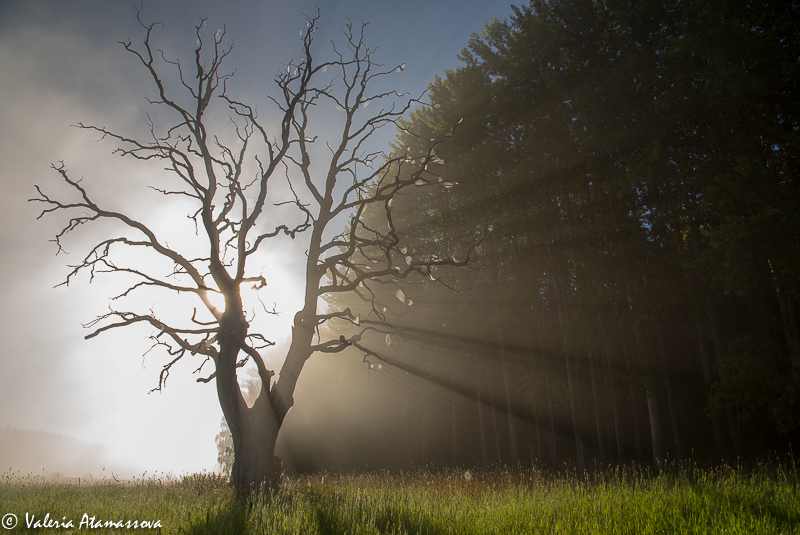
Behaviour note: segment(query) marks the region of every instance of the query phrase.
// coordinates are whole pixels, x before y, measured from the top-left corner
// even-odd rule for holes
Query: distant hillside
[[[108,465],[104,449],[101,445],[89,443],[72,437],[46,432],[6,428],[0,430],[0,473],[9,472],[24,474],[47,474],[47,476],[83,477],[91,474],[94,478],[110,477],[112,473],[123,475],[130,475],[120,468]]]

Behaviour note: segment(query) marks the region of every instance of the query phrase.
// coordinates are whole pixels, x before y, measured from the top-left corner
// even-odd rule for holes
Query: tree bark
[[[231,481],[239,495],[247,496],[263,487],[276,490],[280,480],[282,469],[282,461],[274,455],[277,438],[284,419],[294,401],[292,395],[297,380],[304,364],[310,355],[313,332],[305,318],[306,314],[300,313],[296,316],[291,345],[278,382],[270,389],[270,377],[260,373],[262,384],[261,392],[252,407],[248,408],[236,378],[236,362],[248,328],[240,307],[231,306],[220,323],[221,328],[220,352],[217,358],[216,383],[221,407],[231,433],[234,452],[234,462],[231,477]]]

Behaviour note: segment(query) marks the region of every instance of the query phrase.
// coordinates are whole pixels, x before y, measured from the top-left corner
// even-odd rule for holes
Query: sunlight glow
[[[216,291],[208,291],[206,294],[208,300],[220,313],[224,313],[226,306],[224,296],[220,292]]]

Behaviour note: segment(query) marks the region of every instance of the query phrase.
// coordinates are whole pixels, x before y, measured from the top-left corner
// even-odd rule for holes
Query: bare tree
[[[442,140],[425,140],[427,152],[412,159],[406,150],[387,155],[370,147],[371,136],[382,127],[393,126],[418,100],[389,91],[373,91],[375,81],[404,69],[404,64],[388,70],[372,60],[373,51],[363,42],[365,25],[346,24],[344,48],[334,45],[330,60],[316,64],[311,53],[318,14],[301,33],[302,59],[288,64],[274,79],[278,92],[270,99],[281,118],[276,122],[261,122],[254,107],[235,99],[226,86],[233,76],[221,70],[233,44],[224,44],[225,30],[218,31],[207,46],[203,33],[204,19],[196,27],[197,44],[190,76],[185,65],[154,48],[150,41],[158,24],[141,24],[146,32],[142,45],[122,44],[148,72],[159,95],[149,103],[175,118],[169,127],[161,129],[150,123],[151,138],[144,142],[99,127],[79,124],[119,143],[116,152],[126,157],[163,162],[173,182],[151,186],[168,200],[178,198],[192,202],[191,218],[209,256],[198,258],[170,245],[139,218],[103,207],[78,180],[71,178],[63,162],[53,166],[77,199],[62,202],[37,187],[35,201],[46,205],[40,215],[63,211],[73,214],[54,239],[60,252],[66,235],[86,224],[111,220],[124,230],[96,244],[66,277],[65,285],[81,272],[122,274],[136,279],[103,314],[87,325],[90,338],[114,329],[143,323],[154,328],[153,343],[169,352],[156,388],[161,390],[174,364],[188,357],[214,363],[215,371],[197,381],[215,382],[221,407],[232,435],[234,454],[232,483],[245,493],[255,485],[277,485],[281,462],[273,454],[279,431],[292,404],[296,383],[308,358],[315,352],[338,353],[352,346],[363,352],[366,359],[381,359],[379,352],[369,349],[362,338],[369,331],[390,335],[395,332],[374,299],[373,287],[417,274],[430,277],[439,266],[466,266],[472,247],[455,258],[453,250],[413,255],[403,246],[392,218],[392,200],[406,187],[440,187],[441,179],[433,171],[440,162],[433,151]],[[242,288],[263,288],[267,283],[253,259],[281,236],[306,240],[305,295],[302,307],[294,317],[290,346],[276,380],[259,352],[273,343],[265,333],[253,332],[242,299]],[[155,312],[118,309],[115,303],[145,288],[196,295],[210,314],[206,320],[193,309],[184,311],[183,322],[158,316]],[[349,311],[321,307],[321,297],[353,291],[372,304],[370,317],[363,318]],[[245,403],[236,373],[250,358],[256,363],[263,388],[251,408]],[[320,108],[337,109],[341,128],[325,145],[311,130]],[[172,268],[165,274],[127,264],[126,250],[168,261]],[[281,203],[268,203],[268,185],[289,180],[291,195]],[[224,132],[208,119],[213,108],[225,109],[231,122]],[[364,222],[368,211],[373,222],[377,209],[386,223],[381,229]],[[296,213],[277,225],[274,213],[289,207]],[[214,305],[213,293],[224,297],[224,311]],[[235,143],[223,143],[226,134],[235,136]],[[164,71],[171,71],[175,78],[168,84]],[[337,332],[336,320],[348,327]],[[276,132],[269,133],[269,124],[276,124]]]

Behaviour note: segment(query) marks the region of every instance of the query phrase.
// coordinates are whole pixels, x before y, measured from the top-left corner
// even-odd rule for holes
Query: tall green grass
[[[102,519],[160,519],[162,528],[151,532],[186,534],[494,534],[510,533],[641,534],[800,534],[800,494],[797,467],[792,463],[763,462],[746,468],[723,465],[703,470],[689,463],[668,465],[659,471],[635,466],[608,467],[587,472],[565,469],[560,472],[496,470],[483,473],[452,471],[437,474],[421,471],[406,474],[332,475],[301,476],[285,479],[281,492],[249,502],[235,500],[232,490],[218,476],[202,475],[179,479],[150,477],[129,481],[52,482],[39,478],[20,479],[5,475],[0,481],[0,514],[16,513],[21,522],[12,532],[25,530],[24,512],[74,520],[76,526],[84,512]],[[127,530],[91,530],[97,533]]]
[[[0,513],[4,523],[9,520],[3,516],[11,513],[17,516],[17,526],[5,532],[28,532],[26,518],[44,522],[45,518],[62,523],[72,520],[74,531],[95,533],[146,532],[159,533],[158,529],[125,528],[119,529],[91,529],[80,525],[85,516],[93,524],[99,521],[142,523],[159,521],[162,526],[161,533],[178,533],[179,527],[187,525],[189,519],[203,515],[219,504],[231,501],[234,496],[221,477],[211,474],[201,474],[180,478],[163,475],[142,476],[122,481],[113,477],[109,479],[77,479],[53,478],[43,474],[22,476],[17,473],[0,474]],[[37,531],[53,533],[68,533],[70,528],[49,527]]]

